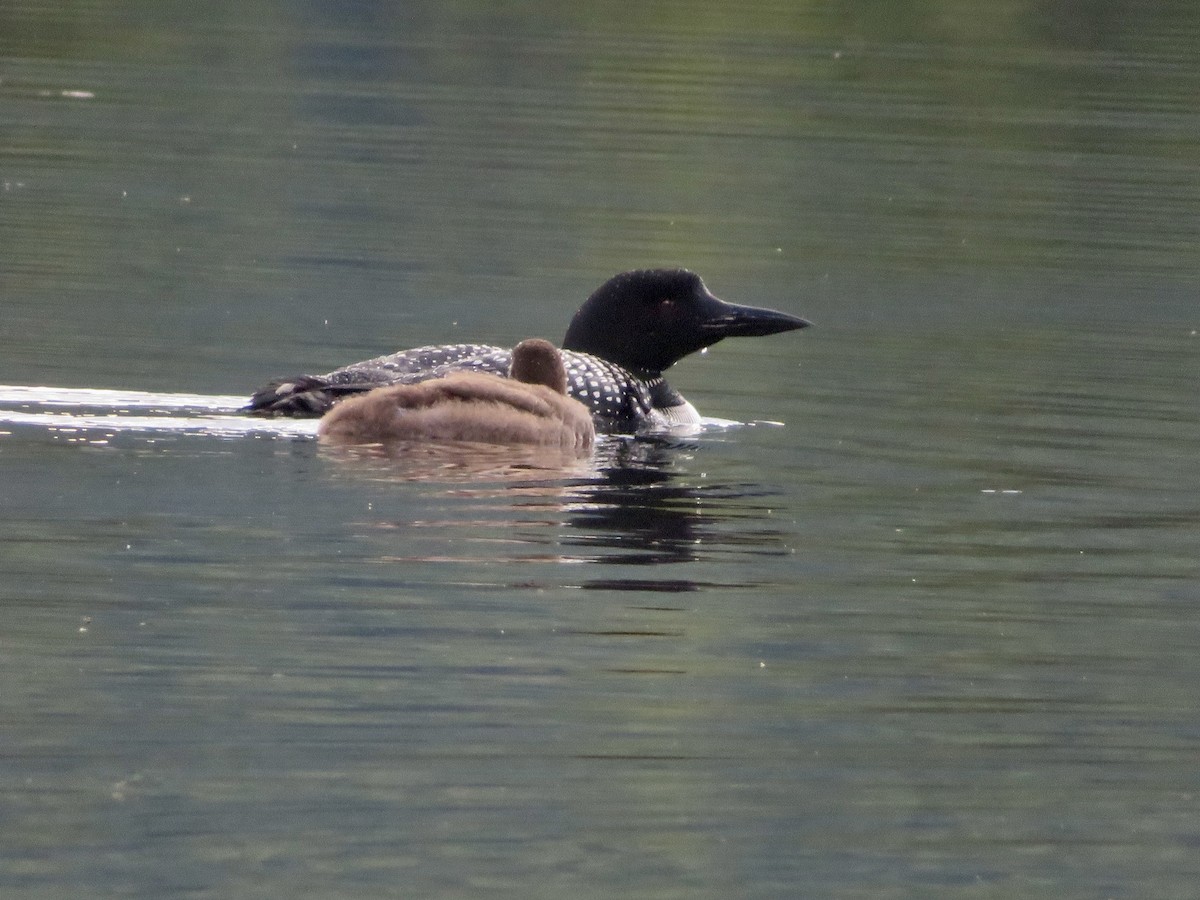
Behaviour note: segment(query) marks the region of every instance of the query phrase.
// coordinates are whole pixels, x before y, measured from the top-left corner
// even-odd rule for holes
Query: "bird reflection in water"
[[[748,586],[738,581],[697,580],[686,577],[686,564],[718,558],[736,545],[738,553],[788,554],[781,531],[766,525],[771,491],[758,484],[723,485],[706,480],[698,485],[682,466],[698,446],[670,438],[601,438],[591,459],[557,457],[537,450],[463,445],[449,454],[444,446],[417,445],[403,448],[322,446],[321,453],[337,466],[338,475],[378,482],[419,483],[422,502],[414,514],[371,523],[374,528],[396,534],[380,561],[391,563],[455,563],[467,566],[483,563],[540,563],[640,567],[646,575],[572,579],[577,589],[649,591],[671,593]],[[536,568],[524,572],[510,587],[539,588],[543,579]],[[562,572],[544,578],[548,586],[562,584]],[[661,578],[653,567],[672,563]]]

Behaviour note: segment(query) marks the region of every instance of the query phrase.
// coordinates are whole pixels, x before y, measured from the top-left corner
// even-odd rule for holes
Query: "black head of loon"
[[[731,304],[712,295],[698,275],[685,269],[647,269],[624,272],[603,283],[581,306],[570,323],[561,347],[565,350],[586,353],[608,361],[643,377],[658,375],[684,357],[729,337],[768,335],[803,328],[811,324],[808,320],[775,310]]]

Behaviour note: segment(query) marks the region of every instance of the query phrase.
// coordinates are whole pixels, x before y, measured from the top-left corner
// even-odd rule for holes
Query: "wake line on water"
[[[241,412],[247,400],[239,396],[37,386],[0,385],[0,424],[39,426],[55,432],[100,431],[110,433],[133,431],[169,432],[227,437],[253,435],[284,437],[314,437],[317,429],[317,420],[257,418]]]
[[[317,419],[263,418],[244,413],[247,400],[242,396],[39,386],[0,385],[0,425],[43,427],[55,433],[101,432],[112,434],[119,432],[168,432],[222,437],[263,436],[292,438],[317,436]],[[725,419],[704,417],[700,425],[678,429],[675,434],[710,434],[749,425],[782,425],[774,422],[742,423]]]

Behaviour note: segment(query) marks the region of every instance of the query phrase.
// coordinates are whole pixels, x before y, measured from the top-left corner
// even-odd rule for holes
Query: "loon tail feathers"
[[[336,401],[345,396],[364,392],[379,385],[375,384],[333,384],[329,379],[319,376],[301,375],[296,377],[274,380],[255,392],[245,410],[251,414],[263,416],[286,416],[306,418],[320,417],[330,409]]]

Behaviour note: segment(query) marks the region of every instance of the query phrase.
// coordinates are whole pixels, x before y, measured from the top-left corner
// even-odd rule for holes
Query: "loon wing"
[[[482,344],[456,344],[419,347],[355,363],[323,376],[332,384],[345,384],[363,381],[378,383],[413,383],[444,375],[453,371],[477,371],[507,374],[512,354],[508,349]]]
[[[458,344],[415,348],[355,363],[320,376],[304,375],[274,380],[254,393],[246,410],[255,414],[306,417],[322,416],[338,399],[378,387],[401,383],[414,383],[443,376],[453,371],[473,371],[507,375],[511,354],[507,349],[481,344]]]

